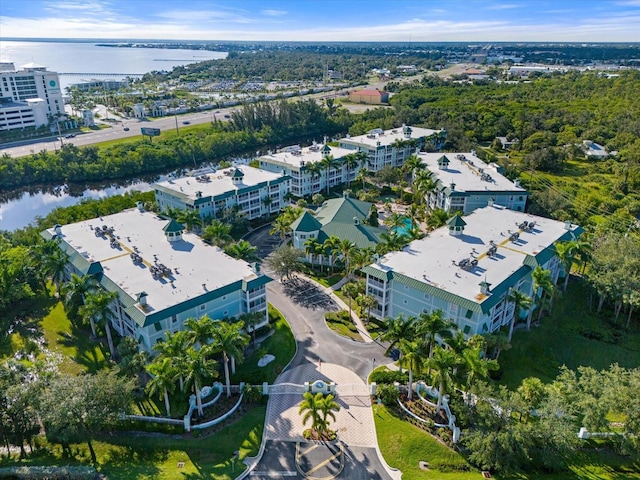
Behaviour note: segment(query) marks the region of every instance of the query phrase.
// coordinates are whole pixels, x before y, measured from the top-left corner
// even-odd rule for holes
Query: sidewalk
[[[330,287],[326,287],[313,279],[298,271],[295,275],[314,284],[324,291],[337,304],[343,309],[348,311],[349,307],[339,296],[335,294],[335,291],[341,288],[345,284],[350,280],[346,277]],[[352,310],[351,316],[358,332],[362,337],[365,343],[371,343],[375,341],[369,334],[364,324],[357,314]]]

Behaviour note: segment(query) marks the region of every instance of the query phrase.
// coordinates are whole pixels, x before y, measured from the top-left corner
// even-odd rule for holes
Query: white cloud
[[[616,5],[623,6],[640,7],[640,0],[620,0],[613,2]]]
[[[262,14],[268,16],[274,16],[274,17],[287,15],[288,13],[287,11],[272,9],[268,9],[264,10],[260,10]]]
[[[495,4],[487,7],[487,9],[492,10],[505,10],[509,9],[520,8],[521,6],[522,5],[512,4]]]

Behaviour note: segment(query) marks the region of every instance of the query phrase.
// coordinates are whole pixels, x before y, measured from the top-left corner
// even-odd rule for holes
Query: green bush
[[[408,372],[393,371],[387,370],[376,370],[370,374],[370,381],[375,383],[379,385],[384,384],[392,384],[396,382],[403,384],[408,382]]]
[[[67,466],[63,467],[43,466],[20,466],[16,467],[0,468],[0,478],[32,480],[86,480],[102,478],[93,467],[83,466]]]
[[[395,404],[399,394],[394,385],[390,384],[382,384],[377,387],[376,393],[377,397],[381,399],[383,404],[386,406],[396,405]]]

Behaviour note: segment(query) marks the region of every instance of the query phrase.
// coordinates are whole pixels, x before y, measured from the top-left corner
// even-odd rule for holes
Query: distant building
[[[505,136],[498,136],[500,137],[496,137],[500,142],[503,150],[509,150],[511,149],[513,145],[517,144],[520,140],[516,138],[510,140]]]
[[[349,100],[354,103],[375,104],[387,104],[389,100],[389,93],[375,89],[365,89],[357,91],[350,92],[349,96]]]
[[[373,204],[347,197],[342,198],[326,200],[313,215],[307,210],[291,224],[291,228],[293,232],[293,244],[295,248],[304,250],[304,245],[307,240],[315,238],[321,243],[331,236],[335,236],[343,240],[348,240],[352,242],[359,248],[375,247],[380,241],[380,234],[387,230],[365,224]]]
[[[500,205],[516,211],[524,211],[529,193],[517,182],[512,182],[499,172],[496,163],[487,164],[476,156],[474,151],[469,153],[421,153],[419,157],[431,173],[432,178],[436,181],[437,186],[427,197],[427,203],[431,209],[439,208],[451,212],[460,212],[467,214],[478,208],[482,208],[490,204]]]
[[[414,74],[418,72],[418,68],[414,65],[400,65],[396,67],[396,71],[399,73],[408,74]]]
[[[45,66],[32,63],[22,66],[20,70],[16,70],[13,63],[0,63],[0,131],[5,131],[30,127],[36,128],[50,124],[50,119],[64,114],[64,103],[57,73],[48,71]]]
[[[250,220],[279,211],[285,204],[284,197],[290,189],[290,177],[281,172],[275,173],[246,166],[226,168],[215,172],[197,173],[193,176],[167,180],[153,184],[156,200],[162,212],[169,208],[178,209],[196,210],[202,218],[210,217],[215,218],[221,217],[226,209],[237,206],[246,216]]]
[[[367,292],[378,301],[371,313],[378,318],[418,315],[423,312],[443,310],[445,318],[453,320],[466,337],[493,332],[510,323],[514,315],[526,317],[527,311],[515,312],[513,305],[507,298],[512,288],[533,297],[532,271],[538,266],[551,271],[552,280],[557,281],[561,268],[554,246],[554,242],[574,239],[584,231],[576,225],[514,211],[495,205],[482,208],[465,217],[454,216],[447,225],[432,232],[425,238],[413,241],[401,251],[387,254],[377,262],[362,269],[366,276]]]
[[[324,191],[328,183],[332,187],[354,180],[358,169],[354,168],[349,169],[343,162],[344,157],[354,151],[344,148],[314,144],[308,147],[292,146],[275,153],[270,152],[258,158],[259,168],[272,172],[283,173],[291,177],[291,191],[294,196],[301,197]],[[339,166],[328,171],[324,169],[316,173],[310,172],[309,169],[312,164],[318,164],[324,157],[329,155],[339,162]]]
[[[129,80],[127,79],[122,80],[108,79],[89,79],[73,85],[73,86],[82,91],[92,91],[97,89],[112,90],[117,90],[121,88],[129,87]]]
[[[146,111],[144,105],[140,103],[132,105],[132,109],[133,117],[138,118],[145,118],[146,116]]]
[[[83,111],[82,109],[82,114],[83,122],[85,126],[95,126],[95,121],[93,111],[89,109],[84,109]]]
[[[186,319],[207,315],[213,319],[236,317],[248,312],[264,312],[263,326],[268,320],[266,284],[272,280],[260,272],[259,266],[234,259],[217,247],[207,245],[195,234],[183,232],[183,226],[172,220],[164,219],[139,207],[115,214],[63,226],[58,225],[41,233],[44,238],[57,240],[59,246],[70,258],[65,274],[92,275],[105,290],[118,294],[110,306],[109,321],[119,335],[132,337],[138,341],[141,349],[150,352],[155,344],[165,339],[165,333],[183,330]]]
[[[367,153],[368,159],[366,166],[371,172],[377,172],[386,166],[397,167],[402,166],[407,157],[424,148],[428,143],[436,150],[442,148],[446,139],[446,131],[402,125],[404,126],[389,130],[375,129],[370,131],[366,134],[357,136],[347,136],[339,140],[339,147],[346,149],[361,151]]]
[[[617,153],[617,151],[607,152],[604,146],[596,143],[589,140],[584,140],[582,146],[583,151],[584,151],[586,156],[590,157],[594,157],[600,159],[605,158],[609,156],[615,156]]]

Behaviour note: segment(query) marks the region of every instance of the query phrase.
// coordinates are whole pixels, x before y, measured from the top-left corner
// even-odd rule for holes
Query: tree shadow
[[[168,458],[168,451],[162,448],[156,449],[150,449],[147,447],[136,447],[129,445],[118,445],[118,439],[110,439],[110,443],[117,444],[108,450],[102,463],[102,471],[114,472],[108,476],[112,478],[154,478],[162,472],[158,464],[165,462]],[[118,475],[111,477],[114,474]]]

